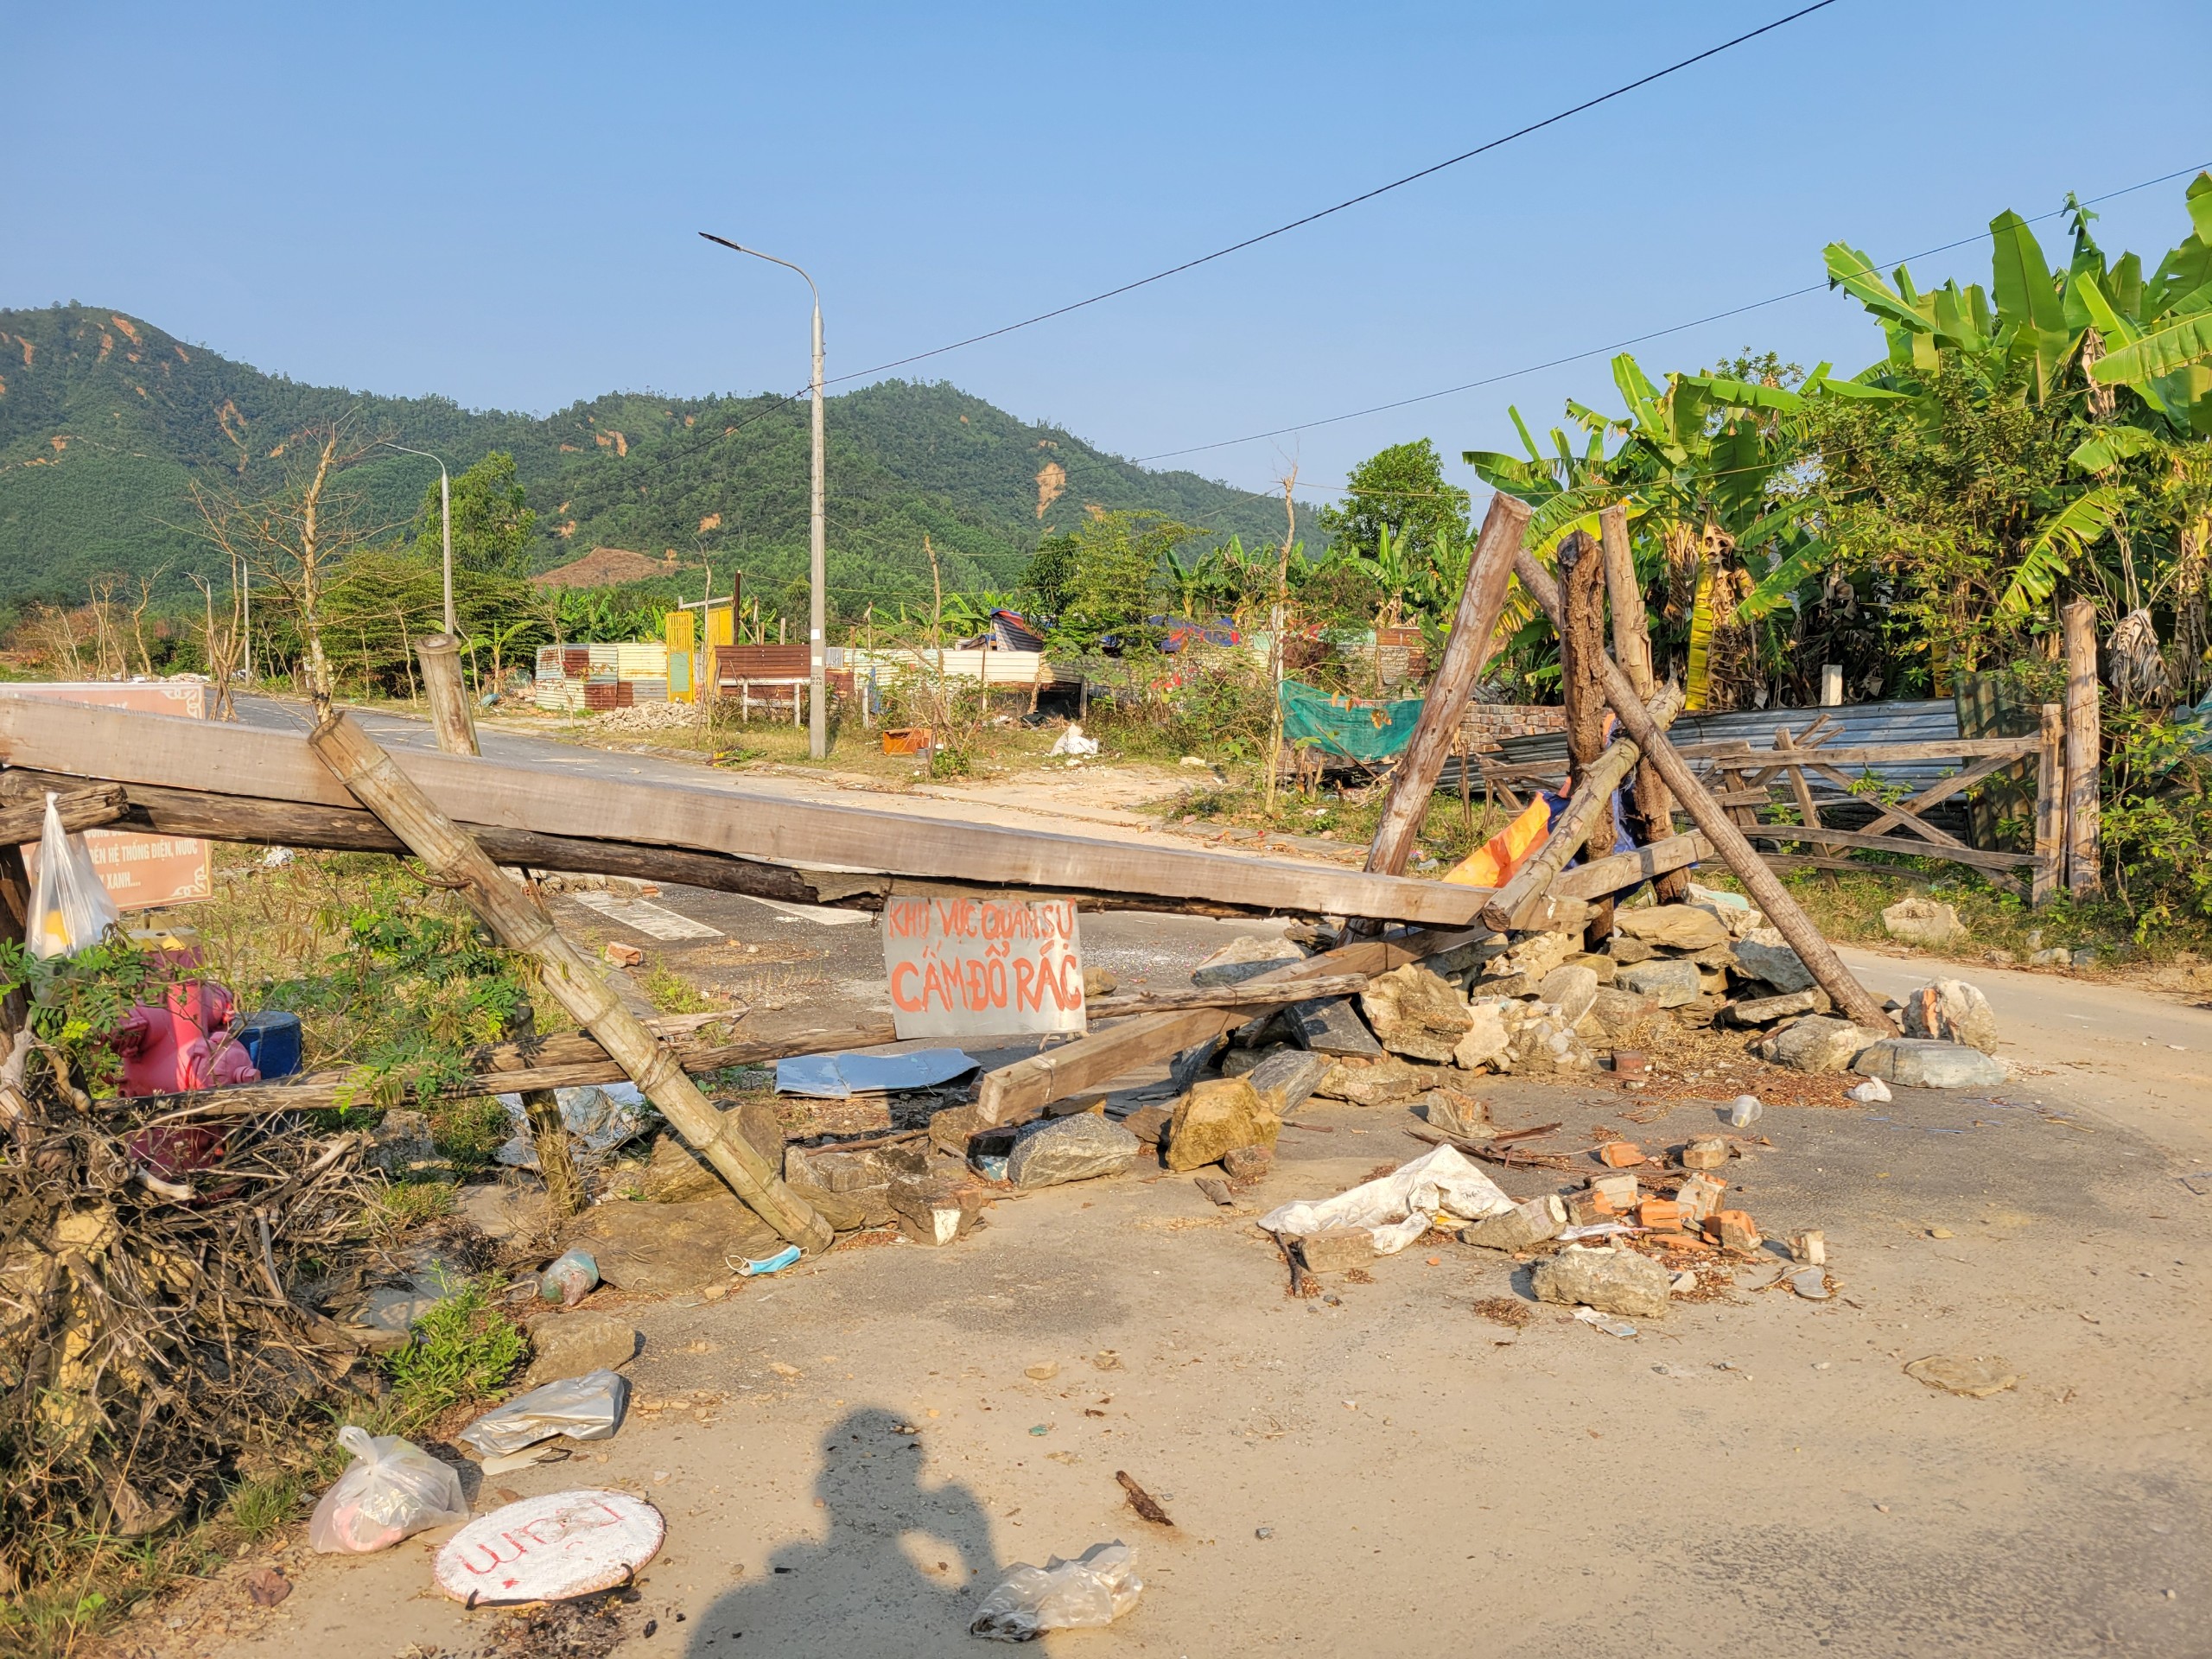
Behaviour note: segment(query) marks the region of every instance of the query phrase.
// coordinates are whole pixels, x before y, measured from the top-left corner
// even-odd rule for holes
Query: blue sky
[[[823,287],[832,376],[925,349],[1174,264],[1451,155],[1793,10],[1789,0],[1659,6],[1319,5],[1093,7],[686,6],[7,7],[0,98],[0,306],[77,299],[137,313],[181,336],[293,378],[542,412],[612,389],[698,393],[793,388],[805,375],[805,290],[797,277],[699,243],[708,227],[809,265]],[[2212,103],[2182,84],[2212,59],[2212,7],[2142,0],[2080,5],[1842,0],[1786,29],[1489,156],[1166,283],[914,368],[1134,457],[1154,456],[1520,369],[1817,282],[1821,245],[1841,237],[1885,259],[1974,233],[2004,207],[2030,214],[2212,159]],[[1507,403],[1548,426],[1568,396],[1615,404],[1603,355],[1412,408],[1181,456],[1173,462],[1260,489],[1294,460],[1317,495],[1382,444],[1427,435],[1449,455],[1511,443]],[[1820,294],[1639,346],[1647,370],[1701,366],[1747,344],[1855,371],[1879,353],[1879,335],[1847,299]],[[2102,239],[2156,253],[2185,230],[2178,181],[2105,204]],[[1915,274],[1987,279],[1986,245],[1920,263]]]

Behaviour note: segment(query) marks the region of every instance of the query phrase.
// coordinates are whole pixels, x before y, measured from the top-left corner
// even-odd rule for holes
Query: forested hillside
[[[604,543],[743,569],[757,592],[802,574],[806,550],[807,405],[772,397],[689,399],[613,393],[543,417],[467,410],[444,397],[401,398],[302,385],[183,343],[140,319],[92,306],[0,312],[0,601],[79,599],[99,575],[161,571],[171,588],[193,569],[218,568],[196,529],[189,488],[194,480],[249,493],[278,486],[286,447],[308,428],[342,420],[359,442],[379,437],[441,454],[456,474],[493,448],[512,452],[536,518],[535,565],[548,568]],[[925,597],[931,589],[924,535],[938,551],[947,590],[1010,587],[1041,536],[1080,523],[1088,507],[1151,510],[1247,543],[1281,537],[1281,505],[1185,473],[1154,473],[1106,455],[1057,427],[1028,424],[950,385],[890,381],[830,398],[828,411],[831,582],[840,608]],[[429,462],[392,452],[346,474],[361,524],[405,536],[435,473]]]

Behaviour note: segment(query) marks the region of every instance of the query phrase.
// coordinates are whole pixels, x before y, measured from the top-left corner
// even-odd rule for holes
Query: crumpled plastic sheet
[[[618,1430],[626,1411],[629,1386],[626,1379],[615,1371],[602,1369],[544,1384],[484,1414],[461,1432],[458,1438],[488,1458],[506,1455],[559,1434],[581,1442],[611,1438]]]
[[[1022,1562],[1014,1565],[1005,1580],[984,1599],[969,1628],[972,1635],[999,1641],[1027,1642],[1053,1630],[1104,1626],[1135,1605],[1144,1587],[1135,1572],[1135,1549],[1119,1541],[1096,1545],[1072,1561],[1052,1556],[1042,1569]]]
[[[1484,1219],[1514,1208],[1514,1202],[1473,1163],[1450,1146],[1441,1146],[1392,1173],[1327,1199],[1287,1204],[1261,1218],[1260,1226],[1278,1234],[1301,1236],[1332,1227],[1359,1227],[1370,1231],[1377,1255],[1396,1254],[1421,1236],[1439,1213],[1465,1220]]]
[[[632,1084],[619,1083],[556,1089],[556,1095],[575,1152],[587,1157],[603,1154],[646,1134],[657,1122],[657,1112]],[[514,1132],[494,1154],[499,1163],[534,1171],[537,1166],[537,1149],[522,1099],[518,1094],[502,1094],[496,1096],[506,1111]]]
[[[776,1062],[777,1092],[818,1098],[845,1099],[855,1094],[918,1090],[953,1080],[977,1069],[978,1063],[957,1048],[937,1048],[887,1054],[847,1052],[787,1058]]]
[[[1101,751],[1100,742],[1084,734],[1079,724],[1071,723],[1058,736],[1048,752],[1051,756],[1096,757]]]

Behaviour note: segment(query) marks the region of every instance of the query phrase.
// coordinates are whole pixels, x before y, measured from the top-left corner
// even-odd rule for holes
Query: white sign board
[[[882,913],[885,960],[897,1034],[900,1039],[1079,1032],[1087,1027],[1075,906],[1068,901],[893,896]]]
[[[617,1490],[581,1490],[524,1499],[470,1522],[440,1549],[434,1563],[436,1582],[446,1593],[467,1605],[567,1599],[626,1584],[656,1554],[664,1538],[664,1520],[651,1503]]]

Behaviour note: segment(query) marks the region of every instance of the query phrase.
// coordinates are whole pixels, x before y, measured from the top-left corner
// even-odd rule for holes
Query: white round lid
[[[466,1605],[565,1600],[624,1585],[656,1554],[664,1538],[665,1520],[650,1503],[621,1491],[579,1490],[524,1499],[471,1521],[439,1550],[434,1567],[438,1585],[446,1593]]]

